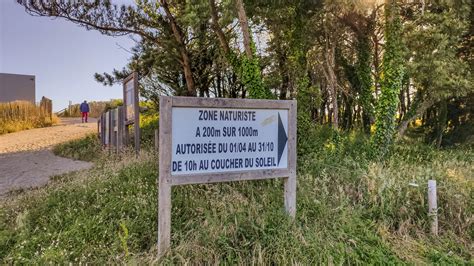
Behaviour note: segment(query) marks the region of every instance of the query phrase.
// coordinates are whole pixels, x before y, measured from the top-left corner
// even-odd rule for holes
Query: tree
[[[251,38],[252,33],[249,24],[244,4],[242,0],[236,0],[235,5],[242,34],[245,53],[241,55],[236,54],[231,48],[221,27],[219,21],[219,16],[217,6],[214,0],[209,0],[209,5],[211,13],[213,28],[219,40],[222,49],[229,63],[233,68],[242,84],[245,88],[250,98],[261,99],[272,97],[270,92],[264,85],[258,58],[255,54],[255,45]]]
[[[398,128],[398,136],[403,136],[410,122],[424,113],[430,108],[437,104],[436,110],[439,111],[438,115],[443,117],[437,118],[435,135],[437,145],[441,145],[442,133],[447,125],[445,108],[447,103],[457,97],[462,97],[473,91],[471,70],[466,58],[462,57],[460,51],[464,35],[468,32],[469,11],[470,9],[468,5],[433,4],[426,6],[416,6],[405,11],[407,20],[404,40],[409,51],[407,68],[408,73],[417,89],[415,98],[407,114],[401,122]]]
[[[120,6],[112,4],[110,0],[89,2],[77,1],[59,1],[17,0],[18,3],[24,6],[26,11],[33,15],[63,18],[84,27],[88,30],[97,30],[103,34],[114,36],[133,34],[137,35],[159,46],[164,45],[169,45],[168,39],[163,41],[161,33],[170,29],[174,36],[173,43],[174,48],[179,52],[179,57],[178,61],[182,67],[186,82],[188,96],[196,96],[196,91],[194,79],[191,67],[191,61],[182,28],[178,24],[171,10],[167,0],[160,0],[161,5],[156,2],[150,2],[146,0],[137,2],[137,6],[123,5]],[[163,13],[158,11],[162,7]]]
[[[374,151],[377,156],[385,156],[389,151],[393,142],[394,138],[396,123],[396,114],[399,101],[398,95],[401,89],[404,72],[404,64],[402,36],[402,27],[401,18],[399,12],[399,8],[394,0],[388,0],[385,4],[385,51],[383,57],[383,72],[381,92],[380,98],[378,99],[376,113],[375,132],[372,138],[373,147]]]

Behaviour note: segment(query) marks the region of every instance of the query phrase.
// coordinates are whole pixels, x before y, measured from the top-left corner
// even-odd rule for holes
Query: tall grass
[[[470,149],[436,150],[424,145],[399,145],[390,160],[377,162],[367,160],[364,151],[368,146],[364,136],[356,133],[341,134],[325,128],[310,131],[299,141],[297,208],[296,220],[292,221],[284,214],[283,199],[283,184],[281,180],[256,181],[172,187],[172,249],[160,262],[156,256],[157,228],[157,158],[153,152],[143,152],[137,159],[132,153],[113,158],[103,153],[92,170],[59,176],[48,187],[11,197],[0,205],[0,261],[6,264],[20,263],[33,264],[77,262],[86,262],[94,264],[115,263],[148,264],[152,263],[179,264],[300,264],[304,265],[327,264],[423,264],[427,263],[460,264],[473,262],[472,204],[474,152]],[[440,237],[430,237],[426,198],[426,181],[431,178],[438,180]],[[59,149],[58,154],[71,155],[72,146],[89,150],[93,145],[75,142],[67,149]]]
[[[103,112],[121,105],[123,101],[119,99],[115,99],[117,100],[103,101],[94,101],[88,102],[90,109],[89,117],[94,117],[96,118],[100,116]],[[66,109],[65,111],[60,114],[60,116],[65,117],[81,117],[80,106],[80,104],[73,104],[75,105],[71,105],[70,109]]]
[[[54,121],[51,117],[51,114],[47,113],[42,109],[38,106],[30,102],[26,101],[13,101],[15,102],[0,103],[0,134],[3,134],[28,129],[48,126],[52,125]]]

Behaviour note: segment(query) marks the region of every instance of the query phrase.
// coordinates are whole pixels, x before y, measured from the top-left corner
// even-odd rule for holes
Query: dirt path
[[[82,124],[80,119],[64,119],[61,124],[52,127],[35,129],[2,135],[0,137],[0,197],[4,196],[9,190],[40,186],[46,184],[51,176],[62,174],[68,172],[89,168],[93,165],[87,162],[77,161],[59,157],[54,155],[50,149],[55,145],[70,140],[80,138],[89,133],[94,132],[97,128],[96,120]]]

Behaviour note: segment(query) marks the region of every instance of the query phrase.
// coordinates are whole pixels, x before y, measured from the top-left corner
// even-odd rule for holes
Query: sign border
[[[139,102],[138,97],[139,99],[138,86],[138,76],[137,72],[133,72],[123,80],[123,85],[122,83],[123,91],[123,106],[125,106],[125,115],[124,117],[125,125],[129,125],[135,123],[136,118],[137,120],[137,116],[136,114],[139,109],[137,103]],[[126,109],[126,84],[131,80],[133,80],[134,92],[133,99],[134,116],[133,120],[128,120],[127,118]]]
[[[296,212],[296,141],[297,117],[296,119],[297,102],[294,100],[266,100],[211,98],[185,97],[160,96],[159,142],[159,152],[158,201],[158,255],[161,256],[170,248],[171,208],[171,187],[178,185],[210,183],[278,178],[284,178],[284,203],[286,212],[294,219]],[[207,173],[176,175],[171,176],[172,146],[172,107],[213,108],[269,109],[284,109],[288,110],[288,149],[288,167],[283,169],[269,169],[237,171],[217,173]]]
[[[139,95],[138,72],[133,72],[127,77],[123,81],[123,105],[124,107],[122,112],[124,112],[123,116],[125,128],[126,129],[125,136],[126,140],[125,144],[128,144],[129,139],[129,125],[134,124],[134,132],[135,151],[138,156],[140,149],[140,128],[139,124],[140,118],[139,110],[140,112],[139,103]],[[126,97],[126,84],[131,80],[133,80],[134,88],[133,102],[134,114],[134,120],[127,120],[127,116]]]

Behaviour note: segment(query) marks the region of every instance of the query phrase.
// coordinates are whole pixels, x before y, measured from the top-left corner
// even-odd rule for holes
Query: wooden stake
[[[169,250],[171,239],[171,162],[171,138],[171,111],[171,98],[160,97],[160,110],[167,110],[160,115],[159,125],[160,135],[162,137],[158,140],[162,143],[159,144],[159,165],[158,188],[158,256],[161,257]]]
[[[155,134],[154,138],[155,144],[154,142],[155,146],[155,151],[158,152],[159,150],[159,130],[157,129],[155,129]]]
[[[428,199],[429,211],[428,215],[431,221],[431,233],[435,236],[439,235],[438,234],[438,223],[437,208],[438,210],[437,203],[437,197],[436,180],[428,180]]]
[[[135,147],[136,155],[138,156],[140,152],[140,116],[139,111],[140,113],[139,102],[139,94],[138,73],[134,71],[133,75],[134,83],[134,89],[135,93],[134,98],[135,98],[134,111],[135,118],[134,119],[135,143]]]

